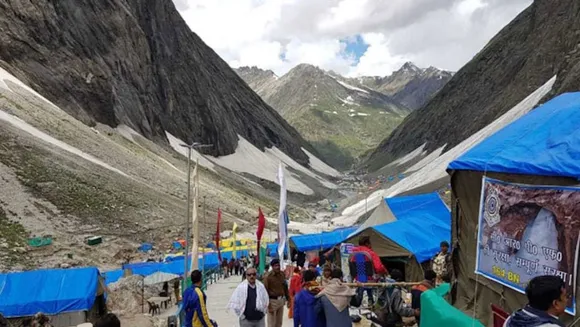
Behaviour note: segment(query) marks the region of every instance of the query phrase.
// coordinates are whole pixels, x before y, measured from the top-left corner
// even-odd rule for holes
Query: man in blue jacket
[[[183,297],[183,308],[185,311],[185,327],[217,327],[217,325],[214,321],[210,320],[207,310],[206,302],[207,298],[203,291],[201,290],[202,278],[202,273],[198,270],[194,270],[191,275],[192,286],[185,290]]]
[[[311,289],[311,287],[318,286],[316,282],[316,273],[310,270],[303,271],[303,289],[295,296],[293,312],[294,327],[325,327],[326,325],[320,302],[320,300],[315,297],[320,290],[316,288]]]
[[[526,288],[526,294],[529,302],[527,306],[522,309],[517,311],[505,321],[504,327],[564,327],[563,323],[559,321],[558,316],[564,313],[567,305],[567,294],[564,281],[559,276],[550,276],[549,275],[536,277],[530,280]]]

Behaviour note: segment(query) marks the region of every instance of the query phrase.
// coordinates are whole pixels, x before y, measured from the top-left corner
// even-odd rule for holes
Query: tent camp
[[[326,232],[311,234],[298,235],[290,237],[290,247],[303,252],[316,250],[321,251],[328,249],[338,244],[358,228],[354,227],[340,228],[330,232]]]
[[[417,281],[423,279],[423,270],[421,263],[427,261],[439,251],[440,241],[450,240],[450,211],[437,193],[424,194],[388,198],[383,201],[388,208],[389,222],[363,228],[359,228],[343,242],[358,244],[358,239],[362,236],[369,236],[374,250],[379,256],[388,262],[387,267],[395,267],[404,271],[407,281]]]
[[[491,320],[490,302],[499,306],[509,313],[525,305],[527,301],[523,294],[494,280],[475,273],[476,268],[478,248],[488,242],[478,242],[479,218],[481,209],[495,213],[508,224],[510,235],[523,244],[526,235],[539,218],[539,211],[549,208],[554,218],[546,227],[534,234],[548,234],[551,225],[553,230],[561,231],[563,237],[578,235],[577,226],[580,218],[576,202],[570,207],[558,204],[555,210],[549,206],[557,201],[572,199],[578,200],[576,195],[563,196],[565,186],[579,185],[580,168],[580,93],[567,93],[559,96],[539,107],[486,139],[449,165],[448,170],[451,176],[452,194],[452,228],[456,274],[460,286],[454,305],[461,309],[476,313],[476,317],[485,323]],[[494,191],[493,201],[481,200],[484,190],[484,177],[503,182]],[[523,192],[507,194],[500,188],[508,184],[522,187],[540,189],[536,194],[526,197]],[[560,188],[551,194],[541,192],[541,188]],[[504,213],[509,208],[511,214],[517,216],[512,223]],[[564,262],[576,256],[565,253]],[[502,227],[506,225],[498,222],[489,226]],[[561,217],[572,224],[564,226]],[[519,210],[516,206],[522,206],[525,210]]]
[[[104,287],[100,280],[99,271],[95,268],[78,268],[76,269],[63,269],[41,270],[0,274],[0,312],[14,324],[18,325],[18,321],[41,312],[51,316],[51,321],[54,327],[65,327],[72,326],[95,319],[101,314],[105,312]]]

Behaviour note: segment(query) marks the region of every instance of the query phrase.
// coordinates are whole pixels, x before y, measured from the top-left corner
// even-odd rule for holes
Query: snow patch
[[[387,167],[396,166],[404,164],[412,160],[418,156],[423,155],[424,153],[424,148],[426,147],[426,143],[424,143],[424,144],[402,157],[388,164]]]
[[[533,109],[544,96],[550,92],[556,80],[555,76],[503,115],[473,135],[411,175],[386,190],[386,196],[390,197],[423,185],[426,185],[437,180],[448,176],[446,170],[450,162],[454,160],[473,147],[502,128],[524,115]]]
[[[471,148],[500,129],[524,115],[534,108],[543,97],[550,92],[556,80],[556,75],[510,110],[496,120],[450,150],[440,156],[414,173],[401,180],[396,184],[385,190],[380,190],[376,191],[366,198],[366,205],[364,199],[347,208],[342,211],[341,216],[337,217],[332,220],[335,224],[345,226],[352,226],[365,212],[365,207],[370,211],[377,207],[385,197],[392,197],[404,192],[432,182],[447,176],[446,170],[450,162],[454,160]],[[397,160],[406,162],[423,152],[425,145],[423,145],[404,157]]]
[[[367,113],[363,113],[359,112],[355,114],[357,114],[357,116],[369,116],[371,115]]]
[[[57,108],[60,110],[60,108],[50,101],[41,95],[25,84],[2,68],[0,66],[0,88],[3,88],[9,91],[14,92],[14,91],[9,88],[5,81],[9,81],[25,89],[29,92],[33,94],[37,97]]]
[[[12,125],[17,128],[30,134],[33,136],[38,138],[45,142],[58,147],[68,152],[76,155],[112,171],[128,177],[129,176],[120,170],[109,165],[93,156],[78,149],[47,134],[43,132],[19,118],[3,111],[0,111],[0,119]]]
[[[337,111],[333,111],[332,113],[336,115],[338,114]]]
[[[264,152],[259,149],[242,137],[238,135],[239,140],[235,153],[225,156],[210,159],[217,164],[228,169],[241,173],[247,173],[266,180],[277,183],[277,173],[279,162],[282,161],[287,164],[277,156],[275,152],[269,149]],[[314,194],[313,190],[299,180],[299,177],[289,172],[286,175],[287,187],[289,191],[310,195]],[[300,166],[297,162],[294,164]]]
[[[181,154],[187,158],[188,154],[188,149],[180,145],[187,143],[179,139],[166,131],[165,132],[171,147],[177,152]],[[198,159],[200,165],[214,172],[216,172],[214,168],[214,164],[210,161],[204,156],[196,150],[194,148],[191,152],[191,158],[194,162]]]
[[[360,106],[360,104],[355,103],[353,98],[351,97],[353,96],[349,96],[345,99],[343,99],[339,97],[337,98],[342,102],[343,102],[342,106],[347,105],[351,105]]]
[[[415,164],[411,167],[406,170],[405,173],[416,171],[422,168],[440,156],[447,145],[448,144],[446,144],[441,147],[435,150]]]
[[[370,93],[368,91],[351,85],[343,82],[339,80],[335,80],[344,87],[348,89],[354,90],[360,92],[362,92],[368,94]]]
[[[320,173],[326,174],[326,175],[334,177],[339,177],[343,175],[340,172],[328,165],[324,162],[305,149],[301,148],[302,150],[309,158],[310,167],[314,170]]]

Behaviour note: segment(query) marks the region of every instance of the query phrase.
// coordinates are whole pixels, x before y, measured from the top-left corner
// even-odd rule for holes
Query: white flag
[[[199,163],[199,159],[197,159],[195,168],[193,174],[193,203],[192,218],[193,240],[191,249],[192,249],[191,263],[190,268],[191,266],[190,272],[199,269],[199,260],[198,255],[200,232],[199,234],[198,213],[198,197],[200,192],[199,187],[198,169]]]
[[[278,254],[280,258],[281,264],[281,268],[284,269],[284,252],[286,248],[288,234],[287,231],[287,225],[289,222],[286,207],[287,193],[286,188],[286,184],[284,176],[284,170],[281,162],[280,162],[277,176],[280,187],[280,202],[278,222],[278,237],[279,235],[278,244]]]

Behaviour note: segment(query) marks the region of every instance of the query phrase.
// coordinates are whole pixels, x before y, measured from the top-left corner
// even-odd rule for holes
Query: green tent
[[[485,327],[479,321],[463,313],[463,312],[449,304],[443,297],[450,291],[450,285],[446,283],[434,289],[423,292],[421,296],[421,327],[439,327],[443,326],[448,327]]]

